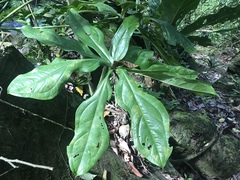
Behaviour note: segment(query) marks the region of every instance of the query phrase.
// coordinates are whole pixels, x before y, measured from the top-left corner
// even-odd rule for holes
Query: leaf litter
[[[110,146],[113,151],[119,156],[121,157],[123,161],[127,164],[130,170],[138,177],[142,177],[147,174],[149,173],[145,164],[140,162],[144,162],[144,158],[138,153],[133,144],[132,137],[130,129],[130,125],[128,113],[117,105],[113,103],[108,103],[105,108],[105,110],[111,112],[106,116],[106,120],[108,128],[110,135]]]
[[[211,75],[205,76],[199,73],[199,79],[208,82],[212,83],[214,87],[219,95],[219,98],[203,98],[188,91],[182,89],[180,90],[177,88],[171,87],[171,91],[175,99],[180,102],[174,107],[181,110],[200,111],[206,111],[213,120],[217,127],[227,130],[225,133],[230,133],[240,140],[240,123],[238,120],[240,113],[240,98],[234,98],[239,96],[239,92],[232,88],[231,91],[224,91],[220,85],[221,81],[227,82],[231,82],[230,85],[234,84],[234,80],[231,76],[232,74],[217,75],[216,73]],[[110,145],[112,149],[117,155],[121,157],[135,175],[139,177],[143,177],[145,175],[149,175],[150,173],[149,167],[147,165],[147,161],[137,151],[134,147],[131,134],[129,118],[128,113],[122,109],[113,102],[106,104],[105,110],[109,112],[106,117],[107,123],[111,136]],[[175,177],[165,173],[161,174],[167,179],[174,179],[181,180],[185,178],[179,177]],[[218,72],[218,70],[211,69],[211,72]],[[233,177],[240,177],[237,175],[233,175]],[[164,100],[168,101],[166,97]],[[155,87],[151,87],[152,90]],[[182,105],[186,105],[185,107]]]

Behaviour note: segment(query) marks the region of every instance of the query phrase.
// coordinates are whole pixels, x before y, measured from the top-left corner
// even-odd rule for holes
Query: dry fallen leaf
[[[118,150],[116,146],[116,141],[111,139],[110,142],[110,146],[114,152],[114,153],[118,155]]]
[[[110,113],[110,111],[109,110],[105,110],[104,113],[104,117],[108,116]]]
[[[123,158],[125,162],[129,162],[130,161],[130,157],[129,157],[128,153],[125,152],[123,155]]]
[[[240,113],[240,105],[236,106],[231,109],[234,111],[239,111]]]
[[[122,138],[118,138],[118,142],[119,142],[118,146],[121,151],[131,153],[130,149],[129,148],[127,142],[126,144],[126,140],[125,142]]]
[[[83,86],[76,86],[75,88],[78,93],[82,96],[83,94]]]
[[[119,128],[119,133],[120,137],[122,137],[124,139],[128,136],[130,131],[129,124],[125,125],[121,125]]]
[[[107,170],[104,169],[103,174],[102,180],[103,178],[103,180],[107,180]]]

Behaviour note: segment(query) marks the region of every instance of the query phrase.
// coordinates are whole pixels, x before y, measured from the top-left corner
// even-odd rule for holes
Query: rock
[[[173,152],[171,157],[174,159],[180,159],[185,158],[195,153],[200,151],[204,145],[208,142],[210,142],[216,132],[216,127],[207,115],[206,113],[196,112],[186,112],[176,111],[171,114],[170,130],[171,130],[172,137],[170,140],[170,144],[175,147],[173,147]]]
[[[173,162],[187,162],[202,175],[206,178],[221,178],[225,179],[239,172],[240,172],[240,155],[240,140],[230,135],[223,135],[219,133],[216,127],[213,123],[211,119],[204,113],[200,112],[184,112],[176,111],[171,114],[171,125],[170,127],[172,136],[170,140],[170,145],[174,146],[172,156]]]
[[[2,99],[6,97],[7,95],[7,87],[10,83],[17,75],[25,73],[32,70],[34,67],[30,62],[26,60],[26,59],[17,49],[12,46],[10,46],[5,49],[1,50],[0,48],[0,65],[1,63],[0,70],[0,85],[3,89],[1,96],[0,96]]]
[[[57,119],[59,123],[64,123],[65,119],[67,100],[67,92],[63,91],[55,98],[51,100],[45,101],[41,101],[33,99],[17,97],[7,94],[7,88],[10,83],[17,75],[25,73],[31,71],[34,67],[17,49],[11,46],[2,51],[0,58],[0,85],[3,89],[1,93],[0,98],[1,99],[9,103],[13,104],[22,108],[38,114],[44,115],[44,117],[50,118]],[[69,112],[73,110],[69,109]],[[72,118],[75,116],[73,114]]]
[[[18,50],[13,47],[8,47],[0,52],[0,85],[2,89],[0,97],[0,108],[1,112],[0,117],[0,155],[10,159],[18,159],[32,163],[54,167],[54,171],[50,171],[17,164],[21,167],[10,172],[0,178],[9,179],[47,179],[50,177],[57,180],[60,177],[68,179],[72,179],[72,176],[69,170],[66,154],[66,147],[73,136],[73,130],[63,128],[67,122],[74,121],[74,114],[75,110],[67,107],[67,93],[63,91],[54,99],[46,101],[41,101],[33,99],[17,97],[7,94],[7,88],[10,82],[18,75],[31,71],[34,67]],[[6,162],[0,161],[0,175],[11,168]],[[66,107],[68,110],[68,114],[66,114]],[[44,120],[43,118],[48,118],[48,120]]]
[[[238,57],[237,57],[233,59],[229,62],[228,67],[228,71],[232,72],[233,73],[239,74],[240,76],[240,58]]]
[[[234,174],[239,173],[240,171],[240,140],[230,135],[222,135],[210,149],[200,157],[195,160],[193,164],[205,177],[212,178],[220,178],[224,179],[228,178]]]

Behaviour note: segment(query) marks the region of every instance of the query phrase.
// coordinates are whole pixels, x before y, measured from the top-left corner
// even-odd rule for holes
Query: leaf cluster
[[[225,7],[221,9],[215,14],[205,16],[198,19],[193,23],[186,26],[179,31],[179,27],[183,18],[191,11],[197,8],[200,1],[189,1],[168,0],[158,1],[153,0],[143,1],[128,1],[124,0],[104,1],[84,1],[80,2],[76,0],[64,8],[68,11],[64,16],[64,21],[71,29],[74,34],[74,38],[63,36],[51,29],[41,28],[37,29],[30,26],[24,26],[21,30],[26,37],[36,39],[43,44],[50,46],[55,46],[66,51],[73,51],[81,54],[83,58],[71,60],[60,58],[55,58],[52,63],[38,67],[26,74],[20,75],[13,80],[8,88],[8,93],[17,96],[45,100],[54,98],[60,92],[72,73],[77,72],[82,75],[91,73],[101,66],[103,70],[101,78],[92,96],[80,104],[76,112],[74,137],[67,148],[68,157],[71,170],[78,176],[87,173],[109,146],[109,134],[104,118],[104,110],[106,102],[113,99],[124,109],[129,113],[131,120],[131,128],[134,144],[137,150],[153,164],[164,167],[171,153],[172,149],[167,142],[170,135],[168,114],[165,108],[159,100],[143,91],[127,72],[131,72],[150,77],[170,85],[185,89],[201,94],[216,96],[217,94],[211,86],[198,80],[196,71],[182,67],[174,55],[172,48],[176,48],[179,44],[188,52],[194,51],[194,45],[186,36],[204,26],[236,18],[239,13],[239,5],[233,8]],[[153,49],[162,57],[163,62],[152,60],[154,53]],[[144,45],[133,44],[139,36],[143,40]],[[110,77],[117,77],[116,84],[112,85],[110,81]],[[127,67],[125,62],[134,64],[136,68]],[[234,12],[229,15],[225,12]]]

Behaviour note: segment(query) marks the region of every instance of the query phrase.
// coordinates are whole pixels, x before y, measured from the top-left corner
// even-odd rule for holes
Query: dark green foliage
[[[144,1],[136,1],[117,0],[109,2],[87,1],[82,2],[74,1],[66,6],[58,7],[51,3],[54,13],[48,16],[54,26],[56,15],[61,14],[61,31],[55,31],[41,27],[37,29],[26,25],[21,30],[26,37],[36,39],[41,43],[48,46],[55,46],[65,51],[75,51],[85,58],[72,60],[56,58],[49,64],[38,67],[26,74],[16,77],[8,87],[8,93],[18,96],[45,100],[55,97],[67,81],[72,73],[78,73],[80,77],[95,71],[99,67],[103,69],[98,85],[92,96],[81,104],[77,110],[75,120],[75,134],[67,149],[71,170],[77,175],[81,175],[89,171],[98,160],[109,145],[109,136],[103,114],[106,102],[112,98],[124,109],[130,114],[133,139],[136,149],[152,163],[159,166],[164,167],[171,153],[172,149],[167,142],[170,135],[169,126],[169,117],[165,108],[159,100],[143,91],[127,72],[132,72],[155,79],[170,85],[189,90],[202,95],[218,96],[215,91],[210,85],[197,80],[197,72],[181,66],[175,52],[179,46],[189,53],[194,51],[194,44],[185,36],[205,26],[226,21],[223,16],[227,14],[227,20],[237,19],[239,5],[233,8],[223,7],[218,13],[200,18],[194,23],[182,27],[184,17],[197,8],[199,1],[186,0],[182,1],[174,0],[163,0],[162,2],[154,0]],[[66,37],[65,31],[71,29],[75,38]],[[124,61],[135,64],[136,68],[124,67]],[[113,86],[110,85],[110,77],[116,77],[116,73],[118,78]],[[163,62],[153,58],[154,52],[158,53]],[[140,45],[135,39],[137,37],[144,41],[145,45]],[[45,6],[39,14],[46,13],[49,7]],[[230,10],[234,12],[231,16],[225,12]],[[193,41],[200,41],[198,37]],[[100,77],[91,77],[95,79]],[[203,23],[206,18],[207,22]]]

